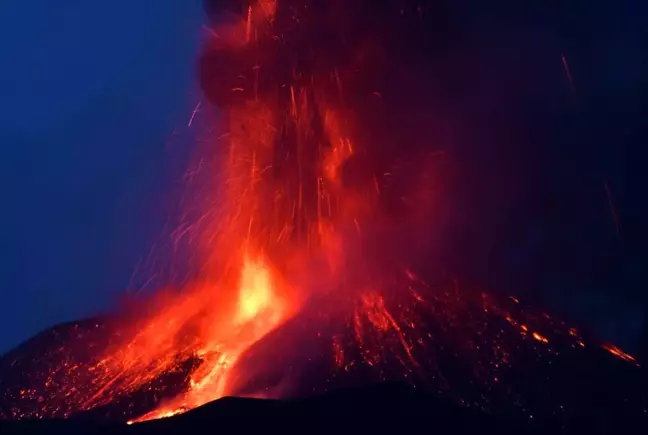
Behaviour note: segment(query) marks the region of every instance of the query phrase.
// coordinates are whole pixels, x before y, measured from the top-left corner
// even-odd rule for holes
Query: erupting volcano
[[[272,398],[304,397],[350,386],[390,380],[401,381],[489,412],[513,412],[528,420],[583,414],[583,391],[596,391],[589,377],[603,383],[590,361],[605,361],[606,368],[624,373],[598,408],[617,401],[640,412],[645,405],[641,392],[627,388],[639,371],[635,359],[614,346],[591,344],[578,331],[544,313],[527,308],[516,299],[485,293],[440,276],[426,263],[425,246],[435,240],[430,228],[443,213],[444,155],[433,121],[423,120],[431,92],[426,91],[431,68],[428,59],[439,34],[439,11],[427,1],[260,0],[206,3],[216,17],[198,65],[205,98],[219,109],[219,126],[192,171],[200,192],[199,217],[180,226],[174,236],[191,244],[199,275],[181,287],[158,292],[134,314],[59,326],[4,356],[0,366],[0,386],[5,392],[0,413],[6,419],[70,417],[83,415],[134,423],[176,415],[225,396]],[[574,363],[580,365],[578,385],[565,383],[564,367]]]

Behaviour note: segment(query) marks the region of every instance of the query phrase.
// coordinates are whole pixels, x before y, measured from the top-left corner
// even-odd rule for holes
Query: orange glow
[[[624,352],[616,346],[608,344],[606,344],[602,346],[602,347],[609,352],[614,355],[624,360],[631,362],[635,362],[635,358],[628,354]]]
[[[269,272],[262,263],[255,263],[248,260],[244,262],[240,286],[238,322],[248,322],[256,317],[261,312],[268,309],[274,301],[273,298],[272,286]]]
[[[225,316],[224,320],[206,319],[205,327],[200,335],[201,342],[196,352],[204,362],[191,376],[189,387],[186,393],[156,410],[133,421],[137,422],[168,417],[179,414],[208,402],[224,396],[228,393],[229,374],[243,352],[287,318],[289,314],[287,302],[277,294],[271,271],[261,259],[255,260],[245,257],[243,261],[241,275],[238,283],[237,300],[232,312],[215,312],[214,315]]]
[[[534,331],[532,335],[535,340],[536,340],[543,343],[548,343],[548,339],[540,334]]]
[[[303,314],[316,332],[306,338],[325,342],[331,354],[324,353],[336,370],[332,377],[359,367],[370,370],[376,379],[446,379],[436,371],[439,354],[474,364],[475,385],[504,384],[514,351],[531,346],[536,356],[555,345],[549,316],[534,316],[522,310],[520,301],[513,297],[497,302],[489,295],[464,292],[457,282],[434,286],[424,281],[408,261],[414,246],[396,250],[402,239],[419,241],[433,230],[439,207],[435,207],[435,159],[441,152],[414,153],[396,162],[374,164],[382,156],[370,123],[363,123],[361,109],[349,110],[346,100],[352,79],[366,55],[360,48],[345,60],[302,71],[295,62],[287,78],[263,92],[257,75],[267,67],[259,38],[285,42],[274,29],[278,0],[260,0],[253,3],[237,24],[215,31],[217,49],[226,47],[251,65],[236,77],[253,74],[254,79],[230,91],[246,95],[218,114],[224,133],[211,135],[190,173],[200,180],[188,187],[187,218],[172,236],[175,244],[189,244],[195,275],[177,288],[161,289],[138,315],[118,326],[116,337],[92,362],[86,376],[77,376],[79,366],[68,364],[69,355],[62,351],[61,363],[44,376],[45,389],[53,397],[35,411],[12,410],[14,418],[70,415],[102,406],[144,390],[155,396],[155,408],[144,415],[128,415],[129,424],[174,416],[225,396],[241,394],[239,379],[253,377],[281,358],[283,349],[261,347]],[[172,373],[187,374],[170,393],[159,380]],[[21,390],[18,395],[41,404],[42,392],[36,388]],[[627,361],[635,360],[614,346],[606,346],[607,351]],[[562,328],[573,343],[585,347],[575,330]],[[65,379],[53,394],[52,379],[62,372]],[[289,339],[301,338],[305,328],[298,329]],[[265,390],[252,393],[257,397],[271,396]],[[397,218],[383,212],[389,204]],[[370,89],[371,98],[380,96],[379,90]],[[388,186],[398,192],[387,199]],[[366,112],[371,104],[363,102]]]

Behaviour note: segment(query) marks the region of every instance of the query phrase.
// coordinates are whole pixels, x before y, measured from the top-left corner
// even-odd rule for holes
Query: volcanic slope
[[[272,424],[289,425],[300,415],[332,415],[336,404],[348,400],[353,406],[329,422],[346,421],[352,412],[354,424],[388,426],[375,416],[392,418],[382,407],[393,407],[389,399],[403,393],[402,403],[413,403],[393,413],[394,423],[407,408],[460,406],[470,413],[489,415],[506,422],[512,418],[532,427],[569,432],[584,430],[604,433],[624,427],[645,425],[648,407],[645,373],[634,359],[614,346],[594,343],[560,321],[522,306],[516,299],[459,290],[452,285],[442,290],[415,293],[411,304],[395,303],[368,295],[359,296],[355,311],[336,314],[321,300],[261,340],[241,357],[231,376],[235,395],[279,398],[335,395],[320,399],[290,402],[220,401],[170,422],[140,423],[132,427],[151,427],[162,432],[203,419],[223,420],[220,410],[233,406],[243,414],[260,416],[238,422],[253,425],[278,409]],[[123,335],[116,323],[92,319],[57,326],[40,334],[0,358],[0,411],[4,420],[68,418],[76,422],[125,423],[157,408],[165,398],[171,398],[188,388],[189,376],[202,363],[198,355],[178,360],[177,368],[134,391],[105,388],[96,374],[102,352]],[[380,384],[390,381],[406,382],[417,389],[413,397],[407,389],[381,395],[364,391],[362,385]],[[401,424],[424,424],[411,415]],[[439,414],[458,415],[464,411],[458,410]],[[462,417],[470,426],[473,417]]]

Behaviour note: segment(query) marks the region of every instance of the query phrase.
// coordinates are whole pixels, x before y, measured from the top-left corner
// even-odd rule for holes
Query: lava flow
[[[403,379],[415,385],[448,394],[464,404],[484,409],[513,408],[532,418],[538,407],[514,386],[531,373],[530,360],[550,371],[559,355],[586,352],[589,347],[577,331],[544,314],[525,309],[518,301],[463,289],[455,281],[432,284],[423,279],[421,245],[430,242],[425,231],[441,212],[439,189],[441,151],[424,129],[403,127],[402,120],[421,110],[409,108],[420,84],[428,80],[426,73],[404,73],[421,67],[420,53],[427,42],[419,33],[431,26],[424,1],[378,2],[370,12],[363,1],[260,0],[241,3],[236,20],[213,28],[198,67],[206,99],[220,107],[224,133],[209,141],[209,154],[202,154],[194,172],[200,216],[176,232],[177,240],[190,240],[199,276],[179,289],[160,292],[138,318],[110,327],[110,339],[79,338],[90,355],[75,357],[72,338],[51,350],[42,360],[55,361],[15,390],[8,389],[12,402],[1,411],[8,418],[63,417],[100,410],[118,402],[123,404],[118,417],[133,423],[176,415],[227,395],[281,398],[313,394],[364,381]],[[635,365],[633,358],[614,346],[604,347],[612,354]],[[568,391],[556,409],[578,404]],[[27,363],[12,359],[11,369]],[[536,393],[549,398],[554,390]]]
[[[195,338],[188,351],[200,358],[202,364],[192,373],[187,391],[163,407],[135,420],[139,421],[173,415],[201,405],[231,392],[227,390],[230,370],[244,351],[286,319],[291,313],[290,301],[283,298],[278,292],[271,271],[262,259],[253,259],[247,257],[243,259],[241,276],[237,284],[237,293],[233,306],[223,309],[228,303],[222,299],[212,300],[205,294],[193,295],[196,311],[192,307],[175,305],[168,311],[163,312],[159,321],[166,323],[172,328],[166,338],[177,336],[181,328],[202,316]],[[149,356],[154,356],[157,361],[174,361],[177,356],[178,349],[174,342],[171,348],[158,341],[153,346],[150,342],[143,348],[136,342],[128,344],[139,350],[145,349]],[[128,366],[126,370],[136,374],[138,383],[142,381],[140,371]],[[160,335],[160,329],[150,329],[154,342]],[[218,293],[218,289],[210,288],[203,291]],[[138,355],[135,360],[139,363],[143,360],[142,355]],[[154,375],[159,366],[147,375]],[[130,360],[120,356],[119,361]],[[205,312],[198,314],[199,311],[206,308]],[[162,366],[166,371],[170,368]],[[180,308],[176,313],[174,308]]]

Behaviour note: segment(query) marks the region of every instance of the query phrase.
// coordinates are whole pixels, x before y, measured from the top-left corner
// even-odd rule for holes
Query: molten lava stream
[[[277,289],[277,283],[270,268],[261,257],[255,258],[246,255],[243,260],[241,274],[238,284],[236,301],[227,312],[217,305],[213,312],[208,312],[200,333],[200,346],[195,352],[202,361],[201,366],[191,374],[189,389],[185,393],[145,415],[129,422],[139,422],[176,415],[227,395],[229,376],[240,356],[256,342],[289,318],[294,309],[287,300],[282,298]]]

